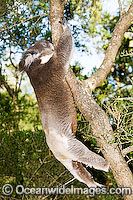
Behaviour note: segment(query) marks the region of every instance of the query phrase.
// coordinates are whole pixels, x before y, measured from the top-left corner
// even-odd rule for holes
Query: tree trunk
[[[81,112],[89,122],[91,124],[92,130],[95,136],[103,154],[110,164],[111,169],[113,173],[117,183],[119,187],[129,187],[133,188],[133,177],[131,172],[123,156],[122,155],[118,146],[116,143],[112,143],[115,139],[113,135],[113,131],[108,118],[105,112],[101,108],[95,101],[91,95],[91,90],[101,83],[101,80],[96,83],[94,87],[88,88],[88,84],[90,87],[93,83],[90,77],[89,85],[87,81],[81,81],[77,80],[71,69],[70,69],[66,77],[66,79],[72,91],[75,100],[77,105]],[[59,20],[63,17],[63,13],[65,1],[61,0],[56,0],[54,1],[50,0],[50,18],[52,34],[52,38],[54,45],[56,45],[62,31],[59,29]],[[119,45],[115,42],[115,46],[118,45],[117,48],[118,49],[122,41],[123,35],[126,30],[121,20],[118,25],[122,28],[121,33],[119,32],[120,37],[119,38]],[[131,13],[133,8],[133,4],[127,14],[125,14],[125,19],[124,23],[128,23],[127,29],[131,22]],[[109,46],[109,50],[112,51],[111,58],[114,62],[115,57],[117,52],[113,52],[114,47],[110,42]],[[109,63],[112,67],[112,60],[110,63],[110,57],[108,53],[108,57],[106,54],[104,62]],[[125,200],[133,200],[133,195],[131,196],[124,196]],[[116,41],[116,31],[111,40],[112,41]],[[109,72],[109,70],[103,78],[105,78]],[[92,79],[94,82],[94,75]],[[130,23],[128,22],[130,18]],[[96,77],[97,79],[97,72]]]

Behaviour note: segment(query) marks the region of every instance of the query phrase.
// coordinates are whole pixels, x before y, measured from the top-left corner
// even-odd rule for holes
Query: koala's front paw
[[[60,24],[65,25],[66,24],[66,20],[63,16],[59,22]]]
[[[67,22],[65,18],[63,17],[62,16],[61,21],[58,22],[62,25],[63,31],[68,27],[67,24]]]

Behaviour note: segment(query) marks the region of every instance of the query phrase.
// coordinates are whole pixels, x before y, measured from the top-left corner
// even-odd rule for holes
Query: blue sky
[[[83,73],[84,75],[89,73],[90,76],[91,74],[91,73],[94,67],[95,67],[99,68],[104,58],[104,54],[102,53],[97,54],[96,50],[93,45],[89,42],[87,46],[91,47],[92,54],[91,55],[85,54],[87,53],[82,53],[77,50],[76,49],[75,47],[73,58],[71,62],[71,64],[73,64],[77,58],[80,63],[82,67],[84,67]],[[118,0],[102,0],[103,6],[103,10],[108,12],[110,14],[115,16],[116,14],[119,10]],[[125,0],[126,2],[128,1],[126,0]]]

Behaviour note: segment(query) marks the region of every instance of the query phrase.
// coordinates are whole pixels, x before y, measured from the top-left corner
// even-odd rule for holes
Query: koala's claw
[[[62,20],[58,22],[61,23],[59,24],[66,25],[66,20],[63,16],[61,19]]]

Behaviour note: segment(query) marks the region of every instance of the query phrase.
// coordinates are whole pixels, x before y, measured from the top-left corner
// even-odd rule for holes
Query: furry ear
[[[40,56],[40,53],[34,53],[34,54],[30,52],[30,54],[29,52],[26,56],[25,63],[25,67],[29,69],[31,65],[34,61],[34,60]]]
[[[28,71],[31,65],[34,61],[36,59],[40,56],[40,53],[32,50],[33,51],[29,51],[29,50],[25,52],[22,59],[19,64],[19,70],[22,71]]]

